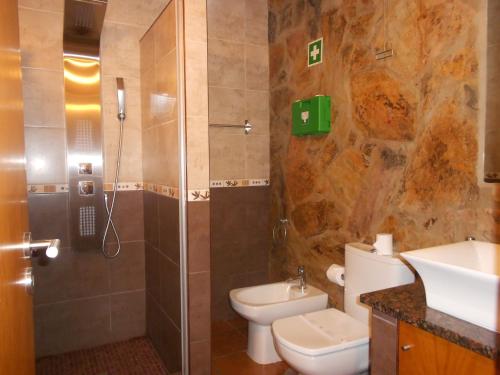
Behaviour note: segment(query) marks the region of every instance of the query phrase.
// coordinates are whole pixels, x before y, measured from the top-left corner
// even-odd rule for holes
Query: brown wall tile
[[[109,307],[109,298],[106,296],[76,300],[61,303],[45,305],[35,306],[36,345],[36,353],[37,357],[45,356],[55,354],[101,345],[111,341],[111,329],[109,323],[110,310]]]
[[[36,284],[34,298],[35,305],[53,303],[80,298],[86,298],[99,295],[104,295],[109,293],[109,281],[108,262],[98,249],[86,251],[76,251],[71,248],[62,248],[57,258],[50,260],[48,264],[40,265],[37,259],[33,261],[34,274],[36,279]]]
[[[68,223],[69,219],[68,215],[69,211],[68,200],[68,193],[56,193],[52,194],[28,194],[28,202],[30,229],[33,240],[59,238],[61,241],[61,247],[69,247],[70,243]]]
[[[159,248],[163,254],[167,256],[173,262],[178,265],[179,261],[180,246],[179,241],[179,200],[162,196],[158,196],[159,226]]]
[[[158,195],[147,191],[144,191],[144,237],[146,242],[157,248],[159,245],[159,231],[158,224],[159,226],[158,209]]]
[[[211,375],[211,359],[210,352],[211,354],[210,341],[208,340],[201,341],[190,343],[190,374],[195,375]]]
[[[211,225],[212,299],[212,312],[214,320],[228,319],[237,316],[230,306],[228,295],[231,289],[268,282],[267,272],[268,262],[268,254],[270,247],[269,219],[270,193],[270,187],[246,187],[242,188],[211,188]]]
[[[189,330],[190,342],[210,339],[210,301],[210,272],[201,272],[199,273],[190,274],[188,283],[189,285]]]
[[[145,296],[145,290],[122,293],[110,296],[111,329],[112,333],[113,341],[119,341],[131,338],[144,336],[146,331],[146,319]]]
[[[188,204],[188,246],[189,250],[188,255],[188,272],[190,273],[206,271],[210,271],[210,202],[198,202],[193,204]]]
[[[159,304],[160,298],[160,263],[161,255],[159,251],[152,246],[146,241],[145,248],[145,261],[146,289],[151,298],[154,298],[157,304]]]
[[[181,351],[181,336],[180,332],[174,324],[165,314],[162,318],[162,323],[160,327],[161,341],[161,348],[166,348],[160,352],[160,355],[170,373],[174,373],[180,371],[182,358]]]
[[[115,258],[108,260],[109,270],[109,277],[110,291],[115,292],[128,291],[132,290],[145,289],[145,246],[144,241],[137,241],[135,242],[123,242],[121,246],[120,254]],[[114,244],[109,245],[113,248]],[[115,251],[113,249],[109,252]]]
[[[42,257],[32,260],[36,284],[34,297],[37,344],[37,355],[56,354],[144,334],[144,328],[140,329],[140,322],[144,320],[144,303],[136,303],[126,314],[120,317],[125,320],[113,319],[117,323],[116,330],[109,327],[99,332],[93,332],[100,329],[99,323],[89,325],[88,330],[82,333],[82,341],[75,338],[61,338],[67,330],[76,332],[84,328],[84,322],[89,316],[88,310],[79,308],[81,301],[89,301],[90,305],[97,306],[89,319],[109,323],[113,313],[109,308],[122,309],[124,304],[131,301],[132,295],[126,298],[129,292],[144,294],[145,282],[145,264],[143,232],[142,191],[119,192],[117,198],[116,224],[122,240],[129,238],[136,238],[133,242],[122,241],[121,253],[115,259],[106,259],[98,248],[85,251],[77,251],[69,247],[68,224],[68,197],[66,193],[46,194],[30,194],[29,201],[30,221],[34,239],[49,238],[61,238],[63,246],[57,258],[51,259]],[[62,318],[59,328],[55,325],[59,314]],[[57,314],[51,318],[38,315],[52,313]],[[107,247],[114,251],[116,243],[109,243]],[[100,304],[104,298],[107,308],[103,308]],[[49,328],[54,333],[47,333]]]
[[[151,294],[147,290],[146,295],[146,331],[148,336],[152,341],[155,348],[160,354],[161,348],[161,342],[160,329],[162,318],[162,313],[159,304]]]
[[[181,326],[180,283],[180,275],[179,266],[175,264],[169,259],[162,254],[159,255],[160,272],[160,305],[163,310],[169,317],[171,319],[179,330]]]
[[[117,193],[113,217],[114,222],[120,237],[120,241],[140,241],[144,240],[143,191],[121,191]],[[113,235],[107,235],[108,242],[117,242]],[[112,197],[111,193],[108,192],[108,198]]]

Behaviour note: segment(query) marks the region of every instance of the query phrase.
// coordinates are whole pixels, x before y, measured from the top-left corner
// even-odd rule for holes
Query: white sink
[[[425,289],[427,304],[430,307],[466,321],[496,332],[500,332],[500,322],[497,315],[499,299],[500,269],[500,245],[491,243],[475,241],[465,241],[457,243],[433,247],[401,253],[404,258],[415,268],[422,278]]]

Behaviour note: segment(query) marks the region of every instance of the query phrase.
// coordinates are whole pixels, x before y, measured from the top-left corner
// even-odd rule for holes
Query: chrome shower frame
[[[184,26],[184,0],[170,0],[175,1],[176,11],[176,33],[177,67],[178,119],[179,181],[179,235],[180,269],[181,319],[181,341],[182,363],[182,375],[189,375],[190,370],[189,343],[188,277],[187,235],[187,158],[186,135],[185,81]]]

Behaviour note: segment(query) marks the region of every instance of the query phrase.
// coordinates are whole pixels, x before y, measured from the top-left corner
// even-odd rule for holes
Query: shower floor
[[[159,356],[153,347],[151,342],[146,338],[136,338],[130,340],[106,345],[94,348],[72,352],[60,355],[45,357],[37,360],[36,367],[36,375],[42,375],[145,375],[167,375],[168,373]]]

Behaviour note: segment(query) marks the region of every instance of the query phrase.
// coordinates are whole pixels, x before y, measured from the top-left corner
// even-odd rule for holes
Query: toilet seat
[[[272,327],[275,338],[281,345],[305,355],[312,356],[319,356],[351,348],[369,343],[369,327],[348,315],[336,309],[332,308],[311,313],[304,314],[278,320],[273,323]]]
[[[350,375],[366,373],[369,366],[369,329],[367,325],[336,309],[328,309],[277,320],[273,323],[272,328],[277,350],[281,357],[292,367],[300,373],[306,375]]]

